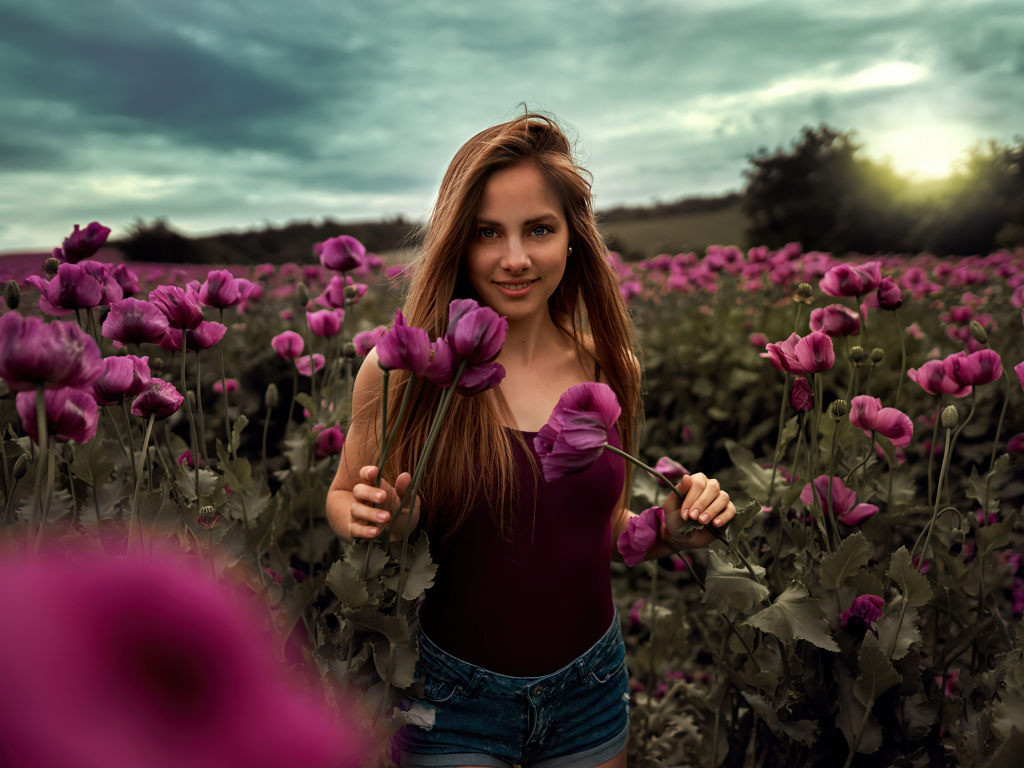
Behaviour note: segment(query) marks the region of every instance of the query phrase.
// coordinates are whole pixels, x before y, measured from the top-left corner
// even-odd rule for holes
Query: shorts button
[[[543,687],[539,686],[536,686],[533,692],[534,695],[540,695],[543,691]]]
[[[464,689],[462,685],[459,685],[457,688],[458,691],[463,691]]]

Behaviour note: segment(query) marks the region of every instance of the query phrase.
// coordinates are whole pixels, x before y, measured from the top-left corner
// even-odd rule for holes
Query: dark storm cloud
[[[1010,139],[1024,122],[1024,10],[1019,3],[897,0],[844,4],[805,0],[759,2],[736,0],[524,0],[517,2],[347,0],[343,3],[191,0],[0,1],[0,249],[47,244],[68,229],[68,222],[104,217],[116,232],[138,216],[168,215],[187,231],[208,230],[296,218],[423,215],[455,150],[474,133],[518,113],[520,101],[552,112],[575,131],[601,206],[740,188],[748,154],[788,144],[803,126],[824,123],[857,131],[869,154],[902,153],[909,168],[987,137]]]

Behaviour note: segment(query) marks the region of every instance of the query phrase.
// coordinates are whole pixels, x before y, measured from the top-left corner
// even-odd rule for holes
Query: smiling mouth
[[[514,283],[510,282],[502,282],[492,281],[496,284],[508,290],[521,290],[527,287],[537,280],[535,278],[534,280],[524,281]]]

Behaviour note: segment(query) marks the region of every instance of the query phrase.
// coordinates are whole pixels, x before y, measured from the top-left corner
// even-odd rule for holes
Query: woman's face
[[[554,292],[564,273],[569,243],[569,233],[561,202],[532,162],[528,162],[494,172],[486,183],[477,217],[476,235],[468,250],[467,271],[471,283],[484,303],[510,320],[522,319],[540,311],[547,312],[547,300]]]

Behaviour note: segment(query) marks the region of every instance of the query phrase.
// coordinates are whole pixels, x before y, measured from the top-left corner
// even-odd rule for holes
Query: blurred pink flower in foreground
[[[0,675],[5,693],[0,702],[5,764],[9,768],[46,768],[69,765],[85,768],[168,768],[187,765],[197,768],[245,765],[251,768],[284,765],[356,767],[370,747],[358,733],[352,711],[345,705],[342,724],[335,723],[322,706],[288,679],[273,655],[254,613],[245,613],[213,583],[181,559],[156,551],[151,562],[81,553],[69,558],[62,554],[43,559],[6,558],[0,569],[0,612],[4,617],[4,631],[0,636]],[[67,643],[68,627],[74,627],[74,643]]]
[[[639,515],[631,516],[624,531],[620,534],[617,540],[617,550],[622,555],[627,566],[632,567],[643,561],[648,551],[659,538],[661,525],[664,521],[664,508],[659,506],[646,509]]]

